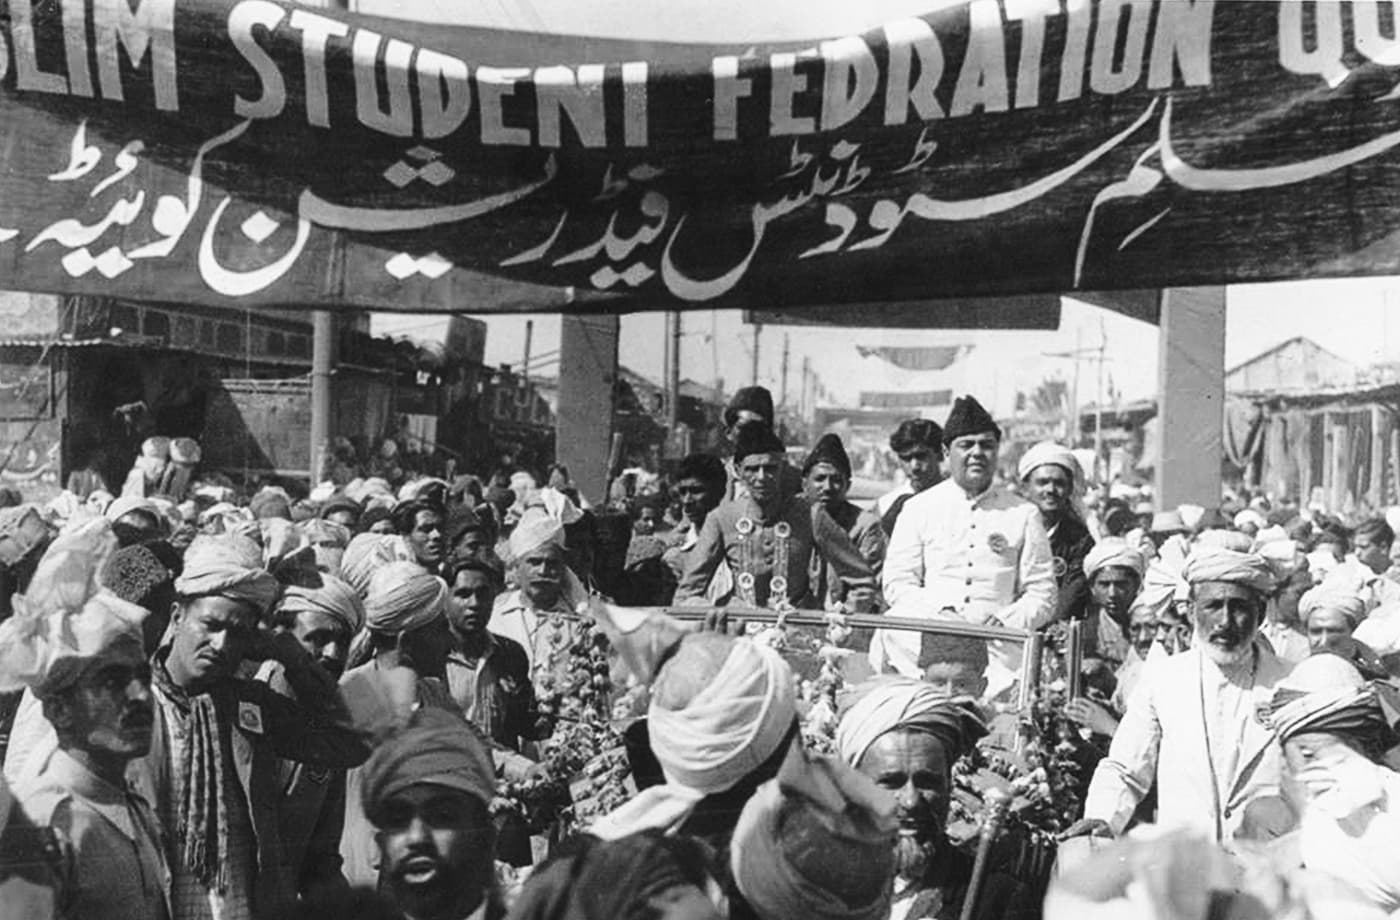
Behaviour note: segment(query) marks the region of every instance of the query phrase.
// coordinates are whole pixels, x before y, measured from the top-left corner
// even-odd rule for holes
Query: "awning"
[[[10,0],[0,21],[8,65],[0,82],[0,286],[217,305],[326,306],[423,311],[601,311],[722,306],[754,310],[1251,281],[1324,274],[1400,272],[1400,188],[1399,43],[1375,3],[1127,2],[1010,5],[978,0],[810,46],[725,47],[612,41],[419,25],[259,0],[170,0],[52,5]]]

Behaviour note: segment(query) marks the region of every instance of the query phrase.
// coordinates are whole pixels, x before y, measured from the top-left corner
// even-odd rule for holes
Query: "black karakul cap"
[[[758,414],[771,426],[774,421],[774,405],[771,392],[762,386],[751,386],[739,389],[731,399],[724,412],[724,423],[732,427],[739,411],[749,411]]]
[[[833,433],[827,433],[820,438],[805,460],[802,471],[804,476],[808,473],[818,464],[824,463],[832,465],[842,472],[847,479],[851,478],[852,470],[850,460],[839,436]]]
[[[769,426],[757,423],[742,426],[739,430],[735,446],[734,459],[737,464],[749,455],[774,453],[783,455],[787,448]]]
[[[1002,432],[993,418],[974,397],[968,395],[956,399],[943,429],[944,442],[950,444],[958,438],[976,434],[991,433],[999,440]]]

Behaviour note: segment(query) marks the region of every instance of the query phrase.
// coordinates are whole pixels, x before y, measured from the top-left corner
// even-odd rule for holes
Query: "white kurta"
[[[995,486],[971,498],[950,478],[908,499],[897,521],[885,557],[883,588],[891,616],[952,619],[981,624],[991,615],[1011,628],[1032,629],[1045,625],[1055,610],[1056,592],[1053,557],[1047,535],[1036,507],[1003,486]],[[872,662],[879,672],[887,666],[907,673],[911,659],[918,659],[919,637],[909,632],[880,632],[872,644]],[[1014,679],[1020,668],[1021,650],[1019,643],[993,643],[989,650],[992,663],[988,673],[992,693]]]
[[[1352,885],[1380,908],[1388,913],[1400,908],[1400,861],[1395,857],[1400,850],[1400,814],[1395,813],[1400,797],[1400,775],[1386,768],[1375,765],[1375,797],[1351,814],[1341,818],[1334,817],[1315,807],[1307,808],[1300,824],[1299,847],[1305,867],[1340,879]]]
[[[1085,817],[1103,820],[1117,833],[1122,831],[1155,780],[1158,790],[1158,825],[1195,827],[1228,845],[1238,827],[1246,805],[1256,797],[1277,792],[1282,757],[1270,731],[1255,717],[1257,707],[1271,699],[1276,683],[1289,672],[1290,666],[1256,642],[1257,659],[1227,674],[1197,648],[1146,663],[1108,754],[1096,768],[1085,803]]]

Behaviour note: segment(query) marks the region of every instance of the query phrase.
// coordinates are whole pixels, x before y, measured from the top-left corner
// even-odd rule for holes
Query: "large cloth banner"
[[[8,0],[0,27],[0,287],[223,305],[298,305],[410,310],[618,310],[725,306],[755,308],[1166,286],[1400,271],[1400,48],[1394,4],[1180,0],[977,0],[809,46],[724,47],[629,43],[420,25],[258,0]]]

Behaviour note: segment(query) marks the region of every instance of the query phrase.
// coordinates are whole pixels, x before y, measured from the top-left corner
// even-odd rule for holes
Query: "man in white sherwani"
[[[1054,613],[1056,585],[1049,540],[1036,507],[1005,486],[993,484],[1001,432],[993,419],[972,396],[957,398],[943,430],[950,478],[908,499],[893,529],[883,569],[883,590],[891,616],[948,620],[1032,630],[1046,624]],[[894,671],[918,678],[920,638],[914,632],[881,631],[877,631],[871,646],[871,662],[877,673]],[[1018,676],[1022,650],[1019,643],[996,642],[989,645],[988,694],[992,697],[1010,688]]]
[[[1256,716],[1259,705],[1270,702],[1276,685],[1291,668],[1256,637],[1275,578],[1268,562],[1258,555],[1202,545],[1188,557],[1182,575],[1189,585],[1195,634],[1192,649],[1146,665],[1106,757],[1098,764],[1086,799],[1084,819],[1069,829],[1066,836],[1122,834],[1138,805],[1155,781],[1158,791],[1157,824],[1166,827],[1190,827],[1203,831],[1225,846],[1231,846],[1250,802],[1279,794],[1280,751],[1269,730]]]

